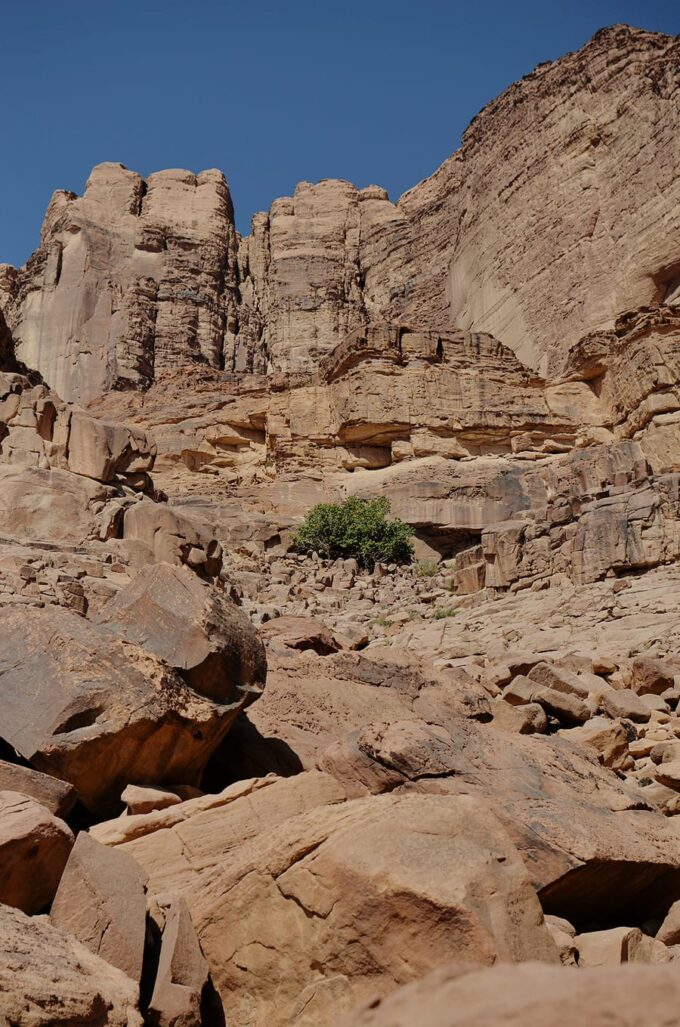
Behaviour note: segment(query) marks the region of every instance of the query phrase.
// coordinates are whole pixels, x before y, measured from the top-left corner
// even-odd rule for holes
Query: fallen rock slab
[[[661,963],[668,962],[671,958],[667,948],[662,942],[644,935],[639,928],[619,927],[606,930],[590,932],[575,936],[574,942],[579,952],[579,966],[586,967],[613,966],[628,962]]]
[[[169,830],[155,830],[181,806],[150,815],[149,833],[133,835],[144,827],[140,822],[121,843],[149,873],[149,889],[157,895],[170,888],[186,898],[229,1023],[258,1022],[282,1026],[299,1021],[326,1024],[360,997],[393,989],[400,980],[418,975],[436,959],[485,962],[531,958],[559,961],[522,861],[498,821],[476,798],[388,795],[339,803],[338,783],[324,774],[309,772],[290,779],[272,780],[220,807],[186,816]]]
[[[656,934],[656,939],[666,945],[675,945],[680,944],[680,901],[676,901],[670,908],[659,929]]]
[[[50,913],[50,921],[53,926],[76,938],[92,952],[124,972],[131,979],[139,983],[141,979],[146,927],[145,875],[133,858],[126,853],[100,844],[85,832],[80,832],[61,879]]]
[[[41,911],[52,901],[74,842],[73,834],[66,824],[51,814],[44,806],[27,796],[16,792],[0,791],[0,902],[32,914]]]
[[[429,794],[473,794],[490,803],[522,853],[546,912],[567,918],[578,926],[596,920],[614,923],[624,909],[634,922],[665,910],[680,894],[680,834],[673,822],[644,800],[647,789],[626,784],[599,763],[594,753],[553,736],[511,734],[461,718],[442,727],[415,721],[370,724],[327,749],[319,765],[357,794],[405,789]]]
[[[299,650],[311,650],[320,655],[328,655],[337,651],[340,647],[334,637],[325,625],[315,618],[298,616],[284,615],[268,622],[260,628],[260,633],[264,639],[274,639],[280,644],[288,648]]]
[[[209,981],[209,968],[199,944],[186,900],[182,897],[164,896],[157,899],[164,919],[159,960],[152,997],[149,1006],[148,1017],[156,1027],[202,1027],[201,1009],[202,998]]]
[[[187,568],[164,563],[140,569],[133,582],[110,600],[96,618],[97,624],[117,637],[139,646],[158,657],[175,670],[199,694],[224,704],[237,704],[241,708],[254,701],[261,694],[266,679],[266,655],[257,631],[243,612],[221,591],[201,579]]]
[[[177,786],[173,788],[156,788],[133,785],[128,785],[121,794],[121,800],[126,805],[128,813],[133,815],[146,813],[178,804],[190,798],[196,798],[202,794],[201,790],[190,786]]]
[[[0,790],[19,792],[28,796],[47,808],[53,815],[63,818],[71,811],[77,799],[77,792],[70,784],[27,767],[0,760]]]
[[[654,769],[654,778],[661,784],[675,791],[680,791],[680,759],[674,759],[667,761],[663,761]]]
[[[602,708],[607,715],[615,719],[628,719],[638,723],[646,723],[650,720],[651,711],[636,692],[628,689],[614,689],[603,692],[600,702]]]

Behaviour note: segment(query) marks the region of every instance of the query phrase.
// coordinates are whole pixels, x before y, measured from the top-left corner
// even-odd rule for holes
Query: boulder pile
[[[222,172],[169,170],[143,178],[116,163],[95,167],[82,197],[55,192],[37,251],[21,270],[0,264],[0,1026],[5,1027],[520,1027],[668,1027],[678,1021],[680,940],[680,461],[679,40],[614,25],[574,54],[540,67],[485,108],[466,131],[459,153],[394,204],[382,189],[332,180],[302,184],[239,236]],[[381,497],[414,529],[414,561],[361,566],[362,552],[334,560],[296,549],[295,530],[315,503]]]

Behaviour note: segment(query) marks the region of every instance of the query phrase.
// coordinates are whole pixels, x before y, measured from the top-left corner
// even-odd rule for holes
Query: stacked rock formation
[[[674,963],[680,956],[680,189],[674,152],[680,121],[679,39],[619,26],[600,31],[581,51],[536,69],[481,112],[444,165],[395,203],[377,185],[361,190],[346,182],[302,183],[239,237],[222,172],[163,171],[144,179],[116,163],[95,167],[82,197],[57,191],[49,207],[39,248],[23,269],[0,265],[0,1020],[29,1027],[71,1023],[136,1027],[288,1027],[611,1024],[665,1027],[678,1017]],[[416,532],[416,560],[399,567],[294,552],[291,532],[315,501],[383,495]]]

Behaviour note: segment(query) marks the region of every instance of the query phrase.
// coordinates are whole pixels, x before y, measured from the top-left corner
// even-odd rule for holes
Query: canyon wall
[[[464,134],[461,148],[429,178],[393,203],[378,185],[362,189],[338,180],[299,184],[293,196],[275,200],[269,212],[254,216],[251,236],[237,238],[228,188],[220,172],[163,171],[144,179],[114,163],[95,167],[82,198],[60,191],[51,200],[38,250],[18,274],[5,267],[5,309],[19,361],[37,371],[68,400],[89,401],[113,389],[145,388],[164,372],[192,361],[235,372],[307,373],[348,334],[380,320],[403,322],[429,330],[465,329],[490,333],[512,348],[528,366],[559,374],[568,349],[589,332],[612,328],[616,315],[630,308],[677,301],[680,296],[680,186],[676,127],[680,113],[680,44],[677,39],[617,25],[598,33],[582,50],[542,66],[511,87],[478,115]]]

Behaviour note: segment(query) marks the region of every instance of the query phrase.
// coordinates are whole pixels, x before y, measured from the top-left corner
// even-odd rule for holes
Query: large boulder
[[[0,902],[20,909],[29,914],[39,912],[52,901],[74,842],[73,834],[65,823],[50,813],[46,808],[27,796],[17,792],[0,791]]]
[[[261,694],[266,675],[266,659],[264,647],[255,628],[247,617],[224,593],[202,581],[187,568],[163,563],[141,569],[132,583],[109,601],[97,617],[97,623],[126,641],[142,647],[176,670],[196,692],[222,703],[247,705]]]
[[[521,859],[496,817],[477,798],[391,795],[342,802],[343,790],[327,775],[311,772],[287,779],[269,779],[232,786],[231,796],[207,809],[207,797],[183,804],[197,812],[176,807],[95,829],[98,838],[122,845],[149,873],[149,891],[160,894],[171,889],[185,896],[229,1023],[330,1024],[334,1016],[362,998],[380,994],[446,960],[491,964],[496,960],[559,959]]]
[[[17,910],[0,905],[0,1024],[27,1027],[142,1027],[142,1018],[138,1010],[138,986],[120,971],[92,953],[75,939],[58,931],[43,918],[30,918]]]
[[[318,765],[335,776],[356,795],[402,788],[426,794],[468,794],[490,803],[522,854],[546,912],[566,917],[574,923],[640,921],[665,912],[671,902],[680,897],[680,836],[674,823],[646,804],[643,790],[625,783],[598,762],[594,754],[560,739],[533,735],[514,735],[459,718],[441,726],[420,720],[371,724],[329,747]]]
[[[125,852],[101,845],[85,832],[80,832],[61,879],[50,913],[50,921],[55,927],[76,938],[91,951],[122,971],[130,978],[139,983],[141,979],[146,929],[145,875],[133,858]]]
[[[0,694],[3,710],[1,736],[36,768],[74,784],[89,810],[114,812],[119,806],[120,794],[127,784],[197,784],[210,753],[227,732],[245,700],[247,689],[235,690],[231,701],[217,703],[194,690],[175,671],[149,651],[112,635],[110,631],[62,609],[10,609],[0,610]]]
[[[584,1027],[667,1027],[676,1022],[680,991],[680,978],[675,967],[638,965],[581,970],[530,964],[519,966],[500,966],[468,972],[465,967],[451,966],[436,970],[417,982],[403,987],[383,1000],[357,1010],[338,1023],[339,1027],[459,1027]]]
[[[7,465],[0,463],[0,531],[40,542],[73,544],[78,545],[89,539],[106,538],[115,533],[115,526],[119,513],[115,490],[112,486],[66,471]]]

